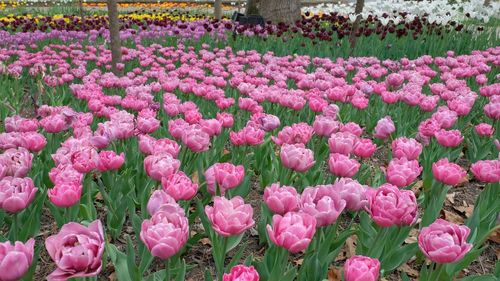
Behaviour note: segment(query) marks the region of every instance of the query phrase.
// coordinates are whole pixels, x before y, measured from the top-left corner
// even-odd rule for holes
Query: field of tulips
[[[460,22],[436,24],[425,13],[408,21],[384,23],[384,15],[369,15],[361,22],[356,51],[350,50],[347,38],[353,23],[340,13],[305,14],[303,20],[291,26],[280,24],[251,27],[184,12],[166,12],[162,14],[122,14],[120,76],[111,73],[108,24],[106,16],[12,15],[0,18],[0,218],[0,281],[27,280],[86,280],[325,281],[417,280],[428,281],[495,281],[500,277],[500,44],[496,33]]]

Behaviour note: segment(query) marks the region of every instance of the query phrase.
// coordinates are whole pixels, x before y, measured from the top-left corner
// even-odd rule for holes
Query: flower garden
[[[224,3],[222,20],[214,19],[212,4],[180,3],[119,3],[120,60],[115,62],[111,17],[107,15],[105,2],[84,2],[80,8],[72,0],[46,8],[47,1],[3,1],[0,10],[0,280],[86,280],[325,281],[417,280],[428,281],[492,281],[500,279],[500,4],[468,1],[397,2],[366,2],[362,13],[356,14],[353,4],[322,4],[302,7],[300,19],[289,23],[241,24],[229,18],[235,7]]]

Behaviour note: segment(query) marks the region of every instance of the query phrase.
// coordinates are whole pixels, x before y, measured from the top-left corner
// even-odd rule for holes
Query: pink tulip
[[[279,132],[277,137],[273,136],[271,138],[277,145],[292,144],[301,143],[305,145],[311,138],[314,131],[313,127],[312,127],[305,123],[297,123],[290,126],[286,126]]]
[[[336,121],[334,117],[332,117],[321,115],[317,115],[313,124],[313,128],[315,133],[320,136],[326,137],[330,137],[332,134],[337,132],[340,128],[340,122]]]
[[[280,158],[282,163],[285,167],[301,173],[305,172],[311,168],[315,164],[313,151],[309,149],[306,149],[302,142],[297,144],[283,144],[281,148],[280,154]]]
[[[99,154],[96,149],[90,146],[83,146],[78,149],[72,156],[72,162],[74,169],[81,173],[88,173],[92,171],[97,168],[100,159]]]
[[[13,281],[20,280],[27,271],[31,267],[34,255],[34,251],[35,239],[30,239],[25,243],[18,241],[16,241],[13,246],[9,240],[0,244],[0,281]]]
[[[176,173],[163,178],[161,179],[162,186],[164,191],[171,196],[176,200],[191,200],[195,196],[198,191],[198,184],[192,182],[192,180],[186,175],[180,171]]]
[[[438,218],[436,221],[427,227],[422,228],[418,237],[418,244],[420,249],[431,261],[442,264],[447,263],[455,263],[459,261],[472,249],[473,245],[466,242],[471,230],[465,225],[460,226]]]
[[[337,105],[332,103],[325,107],[324,107],[322,111],[323,115],[330,117],[336,118],[337,115],[340,110],[338,106]]]
[[[80,200],[83,186],[79,183],[70,182],[66,183],[62,182],[55,185],[54,188],[48,190],[48,196],[51,202],[55,205],[59,207],[66,207],[64,208],[70,207],[76,204]]]
[[[331,135],[328,141],[329,148],[331,153],[338,153],[346,155],[349,155],[354,149],[354,147],[357,141],[357,136],[354,135],[348,132],[338,132]]]
[[[443,129],[438,131],[433,135],[436,137],[437,142],[441,145],[445,147],[457,147],[462,142],[463,138],[460,131],[458,130],[451,130],[447,131]]]
[[[66,165],[59,165],[51,169],[49,173],[49,177],[52,182],[56,185],[60,183],[65,183],[63,182],[80,184],[83,182],[84,174],[81,173],[75,170],[72,165],[68,164],[64,164]]]
[[[183,213],[178,212],[172,205],[164,205],[156,212],[155,212],[151,219],[144,220],[141,227],[140,238],[141,240],[146,246],[153,256],[165,260],[173,256],[179,252],[186,243],[189,236],[189,224],[188,220]]]
[[[330,225],[334,223],[342,212],[346,205],[346,201],[342,199],[336,191],[330,186],[319,186],[317,187],[307,187],[303,192],[301,196],[301,210],[315,217],[317,222],[317,227],[321,227]]]
[[[418,205],[414,193],[410,190],[399,190],[397,187],[390,184],[385,184],[374,190],[370,190],[366,193],[368,200],[368,204],[367,211],[374,222],[381,227],[390,227],[394,225],[401,226],[408,226],[414,224],[418,217]]]
[[[360,163],[354,159],[349,159],[349,157],[345,155],[337,153],[331,153],[328,161],[330,172],[336,176],[341,177],[347,177],[351,178],[357,173],[360,167]]]
[[[277,116],[269,114],[265,114],[263,117],[259,118],[259,122],[261,127],[264,131],[268,132],[272,131],[280,126],[280,120]]]
[[[43,135],[36,132],[28,132],[22,134],[23,141],[23,145],[22,146],[32,152],[39,152],[39,151],[43,150],[47,143],[46,139]]]
[[[5,131],[6,132],[32,132],[37,131],[39,124],[38,120],[36,119],[30,119],[24,118],[18,115],[17,115],[10,117],[6,117],[4,121]]]
[[[34,187],[34,184],[31,178],[20,178],[6,177],[0,180],[0,209],[3,209],[8,212],[12,213],[16,213],[24,209],[34,200],[36,193],[38,189]]]
[[[401,75],[397,73],[390,73],[392,74],[388,75],[385,81],[388,86],[395,88],[397,88],[402,85],[405,79],[404,76]]]
[[[53,114],[55,115],[48,116],[42,119],[40,122],[41,127],[48,133],[58,133],[68,128],[68,126],[66,122],[66,118],[61,114]]]
[[[102,151],[100,152],[99,153],[99,161],[97,165],[97,169],[102,172],[113,170],[118,170],[123,164],[125,160],[125,157],[123,152],[119,155],[118,155],[113,151]]]
[[[150,197],[148,201],[147,206],[148,213],[152,216],[165,205],[171,205],[171,207],[168,207],[184,215],[184,210],[176,203],[175,199],[162,190],[155,190]]]
[[[48,253],[57,266],[56,270],[51,273],[46,279],[50,281],[63,281],[71,278],[84,277],[92,277],[96,276],[101,272],[102,266],[102,257],[105,245],[104,232],[100,220],[96,220],[86,227],[80,224],[72,222],[64,225],[58,234],[52,235],[45,240],[45,246]]]
[[[366,187],[362,185],[357,181],[349,178],[340,178],[333,184],[332,189],[339,194],[341,199],[346,201],[346,209],[353,211],[358,211],[362,209],[366,206],[368,202],[365,193]]]
[[[364,129],[362,128],[357,124],[353,122],[348,122],[341,127],[340,131],[343,132],[347,132],[352,134],[360,138],[363,133]]]
[[[160,126],[160,120],[157,119],[153,116],[148,116],[146,117],[142,116],[138,116],[137,119],[136,126],[138,130],[142,133],[147,134],[155,132]]]
[[[417,160],[423,149],[422,145],[414,139],[410,138],[401,137],[396,139],[392,142],[392,156],[395,158],[401,158],[405,157],[409,160]]]
[[[418,127],[418,133],[422,136],[428,138],[433,137],[441,128],[439,124],[435,119],[431,118],[430,118],[421,122]]]
[[[272,221],[272,226],[267,224],[267,232],[271,241],[276,245],[284,248],[293,253],[297,253],[306,250],[310,243],[316,231],[316,219],[312,216],[306,213],[300,212],[287,212],[284,216],[278,215],[274,215]]]
[[[472,164],[470,170],[478,180],[482,182],[495,183],[500,182],[500,160],[482,160]]]
[[[390,161],[386,173],[386,181],[400,188],[403,187],[408,186],[415,181],[418,176],[419,176],[423,169],[419,164],[417,160],[408,160],[404,157],[399,159],[395,158]]]
[[[0,162],[5,168],[5,176],[21,177],[25,177],[31,169],[33,156],[27,149],[19,147],[21,148],[15,149],[13,148],[5,150],[3,154],[0,154]]]
[[[222,196],[225,192],[225,190],[232,189],[236,187],[242,183],[244,179],[245,175],[244,167],[241,165],[236,166],[230,163],[216,163],[207,169],[205,173],[205,177],[207,186],[207,189],[210,194],[215,195],[216,193],[216,183]]]
[[[377,146],[369,139],[358,139],[355,145],[354,146],[353,154],[358,157],[363,158],[370,158],[374,153],[377,148]]]
[[[215,136],[220,134],[222,130],[222,124],[216,119],[202,119],[199,124],[200,124],[202,130],[208,134],[210,136]]]
[[[214,199],[214,206],[205,206],[205,212],[214,230],[220,235],[226,237],[242,234],[246,230],[254,226],[255,222],[253,219],[253,210],[250,204],[244,204],[244,200],[239,195],[231,199],[227,199],[223,197],[216,196]]]
[[[180,166],[180,161],[174,158],[168,153],[162,153],[148,156],[144,159],[144,168],[148,176],[152,178],[157,181],[161,181],[162,178],[173,174],[177,172]]]
[[[169,120],[168,125],[168,130],[171,136],[175,138],[176,139],[181,139],[187,129],[188,127],[189,129],[189,124],[183,119],[176,119],[174,120]]]
[[[392,120],[390,116],[386,116],[378,121],[376,126],[374,130],[374,135],[375,137],[380,139],[384,139],[388,138],[391,134],[395,132],[396,129]]]
[[[380,263],[378,259],[368,257],[364,256],[352,256],[351,258],[347,259],[344,265],[344,275],[345,281],[374,281],[378,280],[380,268]]]
[[[258,273],[253,266],[236,265],[236,266],[232,267],[230,271],[230,273],[225,273],[223,276],[223,281],[259,281],[259,275]]]
[[[234,120],[232,114],[223,112],[219,113],[217,113],[216,118],[222,125],[223,128],[231,128],[233,125],[234,124]]]
[[[476,133],[480,136],[489,137],[493,136],[493,135],[495,131],[493,127],[489,124],[485,123],[483,123],[476,125],[475,128]]]
[[[208,150],[210,145],[210,135],[205,132],[199,127],[191,126],[186,128],[182,136],[182,143],[186,145],[191,151],[196,152],[203,152]]]
[[[284,186],[280,187],[279,183],[275,183],[265,188],[264,193],[263,199],[266,205],[272,212],[276,214],[283,215],[288,212],[298,211],[300,203],[300,197],[297,192],[295,188],[291,186]]]
[[[444,158],[432,164],[432,169],[433,175],[436,180],[447,185],[455,186],[459,184],[463,180],[466,175],[466,171],[458,165],[454,163],[450,163],[447,158]]]

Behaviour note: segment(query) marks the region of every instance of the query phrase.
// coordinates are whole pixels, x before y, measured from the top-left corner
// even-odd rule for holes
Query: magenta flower
[[[208,192],[214,196],[216,192],[216,183],[220,191],[222,196],[226,190],[235,188],[243,182],[245,175],[244,167],[241,165],[236,166],[231,163],[217,163],[209,167],[205,172],[205,176],[207,187]]]
[[[5,168],[5,176],[21,177],[25,177],[31,169],[33,156],[27,149],[21,147],[17,149],[13,148],[5,150],[0,156],[0,165],[3,165]]]
[[[307,187],[303,192],[301,196],[301,210],[315,217],[317,222],[317,227],[321,227],[330,225],[334,223],[342,212],[346,205],[346,201],[342,199],[336,191],[330,186],[319,186],[317,187]]]
[[[71,222],[63,226],[58,234],[52,235],[45,240],[45,246],[50,256],[57,266],[57,269],[50,274],[46,279],[50,281],[60,281],[78,277],[91,277],[96,276],[100,273],[102,266],[102,255],[104,251],[105,241],[103,228],[100,221],[96,220],[87,227],[77,223]]]
[[[259,281],[259,275],[258,273],[253,266],[236,265],[236,266],[232,267],[230,271],[230,273],[225,273],[223,276],[223,281]]]
[[[344,265],[344,275],[345,281],[374,281],[378,280],[380,268],[380,263],[378,259],[368,257],[364,256],[352,256],[351,258],[347,259]]]
[[[462,136],[460,131],[458,130],[451,130],[447,131],[443,129],[438,131],[433,135],[435,136],[438,143],[444,147],[457,147],[463,140],[463,136]]]
[[[391,134],[395,132],[396,129],[394,124],[390,116],[386,116],[378,121],[376,126],[374,130],[374,135],[375,137],[380,139],[384,139],[388,138]]]
[[[180,171],[176,173],[163,178],[161,179],[162,186],[164,191],[171,196],[176,200],[190,200],[195,196],[198,191],[198,184],[192,182],[192,180],[182,172]]]
[[[459,261],[472,249],[473,245],[466,242],[471,230],[466,225],[460,226],[438,218],[436,221],[427,227],[422,228],[418,237],[419,248],[431,261],[442,264],[447,263],[454,263]]]
[[[144,168],[148,176],[149,176],[155,180],[159,181],[163,178],[173,174],[177,172],[180,166],[180,161],[174,158],[168,153],[159,153],[161,154],[151,155],[147,156],[144,160]]]
[[[113,170],[118,170],[123,164],[125,160],[125,156],[123,152],[119,155],[115,154],[117,153],[113,151],[103,151],[99,152],[99,161],[97,165],[97,169],[102,172]]]
[[[349,157],[345,155],[337,153],[331,153],[328,161],[330,172],[336,176],[341,177],[353,177],[358,171],[360,167],[360,163],[354,159],[349,159]]]
[[[305,148],[304,144],[300,143],[296,144],[283,144],[281,148],[280,154],[280,158],[283,165],[284,166],[295,171],[303,173],[310,169],[315,163],[314,158],[314,154],[312,150]]]
[[[291,186],[284,186],[280,187],[279,183],[275,183],[265,188],[264,193],[263,199],[266,205],[272,212],[276,214],[283,215],[289,212],[298,211],[300,203],[300,197],[295,188]]]
[[[357,141],[357,136],[356,136],[349,132],[338,132],[331,135],[328,141],[329,148],[331,153],[338,153],[346,155],[349,155],[354,149],[354,147]]]
[[[182,143],[186,145],[191,151],[196,152],[203,152],[208,150],[210,145],[210,135],[208,134],[199,127],[195,125],[186,128],[182,136]]]
[[[310,243],[316,231],[316,219],[312,216],[306,213],[298,212],[287,212],[284,216],[278,215],[274,215],[272,221],[272,226],[267,224],[267,230],[270,240],[276,245],[284,248],[293,253],[297,253],[306,250]]]
[[[418,176],[419,176],[423,169],[419,164],[417,160],[408,160],[404,157],[399,159],[395,158],[390,161],[386,171],[386,181],[400,188],[403,187],[408,186],[415,181]]]
[[[401,137],[396,139],[392,142],[392,154],[393,158],[401,158],[405,157],[409,160],[417,160],[423,149],[422,145],[414,139],[410,138]]]
[[[455,186],[459,184],[463,180],[466,175],[466,171],[458,165],[454,163],[450,163],[447,158],[444,158],[432,164],[432,169],[433,175],[436,180],[447,185]]]
[[[79,148],[72,155],[72,159],[71,159],[74,169],[81,173],[88,173],[92,171],[97,168],[100,159],[99,154],[96,149],[90,146],[84,146]]]
[[[9,176],[4,178],[0,180],[0,209],[4,209],[6,211],[11,213],[15,213],[19,212],[23,210],[34,200],[36,193],[38,189],[34,187],[34,184],[31,178],[14,178]]]
[[[491,183],[496,183],[500,182],[500,160],[482,160],[472,164],[470,170],[479,181]]]
[[[365,193],[366,187],[362,185],[357,181],[349,178],[340,178],[333,184],[332,189],[339,194],[341,199],[346,201],[346,205],[345,207],[349,210],[354,211],[358,211],[364,208],[368,203]]]
[[[175,199],[165,192],[166,191],[160,190],[155,190],[150,197],[148,201],[147,206],[148,213],[152,216],[159,210],[162,206],[170,204],[175,206],[179,208],[178,212],[184,214],[184,210],[176,203]]]
[[[486,123],[482,123],[475,126],[475,130],[476,132],[479,136],[490,137],[494,134],[495,131],[492,125]]]
[[[377,148],[377,146],[370,139],[366,139],[360,138],[362,139],[358,139],[354,147],[353,154],[358,157],[363,158],[370,158],[374,153]]]
[[[325,137],[329,137],[334,133],[335,133],[339,130],[341,125],[340,122],[336,121],[334,117],[327,116],[321,115],[317,115],[313,124],[313,127],[315,134]]]
[[[367,191],[366,195],[368,199],[368,204],[367,211],[374,222],[381,227],[389,227],[394,225],[401,226],[408,226],[413,224],[418,218],[418,205],[414,193],[410,190],[399,190],[397,187],[390,184],[384,184],[378,188]]]
[[[20,280],[30,267],[33,261],[35,240],[31,239],[24,243],[16,241],[13,246],[9,240],[0,244],[0,281],[13,281]]]
[[[254,226],[255,222],[253,219],[253,210],[250,204],[244,204],[244,200],[239,195],[231,199],[227,199],[223,197],[216,196],[214,199],[214,206],[205,206],[205,212],[215,231],[220,235],[226,237],[242,234],[246,230]]]

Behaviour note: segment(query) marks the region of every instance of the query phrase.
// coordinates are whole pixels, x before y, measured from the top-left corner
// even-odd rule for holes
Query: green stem
[[[219,281],[222,281],[223,276],[224,272],[224,265],[225,257],[229,239],[225,237],[221,237],[219,238],[223,240],[218,242],[222,242],[219,248],[220,249],[222,250],[219,257],[217,268],[217,277]]]
[[[432,269],[429,275],[428,281],[439,281],[440,279],[440,277],[444,268],[443,264],[439,264],[435,263],[431,264],[431,266]]]
[[[375,238],[373,241],[373,247],[368,250],[367,256],[374,258],[378,258],[380,254],[380,245],[384,246],[382,239],[386,232],[386,229],[388,228],[379,227],[379,229]]]
[[[17,241],[17,237],[18,223],[18,215],[16,212],[13,216],[12,226],[13,240],[16,241]]]
[[[164,280],[169,281],[171,280],[170,275],[170,259],[166,259],[165,262],[166,279]]]

